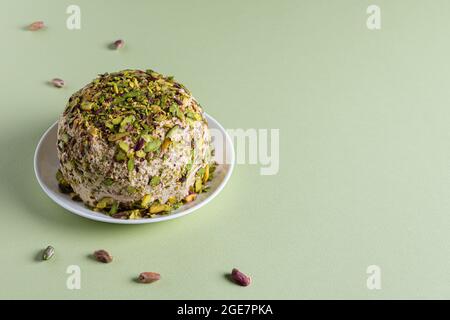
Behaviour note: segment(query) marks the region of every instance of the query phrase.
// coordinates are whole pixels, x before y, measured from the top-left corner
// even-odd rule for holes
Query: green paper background
[[[450,298],[450,214],[449,59],[450,1],[376,1],[381,8],[382,30],[368,31],[366,8],[375,1],[257,1],[77,1],[7,1],[1,3],[0,18],[1,41],[0,192],[0,298],[56,298],[219,299]],[[280,128],[280,170],[276,176],[260,176],[258,165],[238,165],[223,192],[208,205],[186,217],[167,222],[137,226],[113,225],[91,221],[71,214],[53,203],[41,190],[34,176],[32,157],[41,133],[59,117],[69,96],[100,73],[128,68],[151,68],[174,76],[189,87],[208,112],[227,128]],[[253,285],[244,289],[229,282],[224,275],[236,266],[253,277]],[[66,28],[66,7],[72,3],[81,6],[82,30],[71,31]],[[366,267],[373,264],[382,267],[382,290],[366,289]],[[66,268],[74,263],[82,269],[82,290],[66,289]],[[160,271],[163,280],[150,285],[139,285],[132,279],[142,271]],[[98,248],[108,249],[116,258],[112,264],[100,265],[87,256]],[[49,243],[57,249],[55,259],[39,263],[35,256]],[[49,28],[36,32],[24,31],[24,25],[43,19]],[[120,51],[107,50],[108,43],[122,37],[127,45]],[[68,85],[60,90],[45,83],[55,77],[62,77]]]

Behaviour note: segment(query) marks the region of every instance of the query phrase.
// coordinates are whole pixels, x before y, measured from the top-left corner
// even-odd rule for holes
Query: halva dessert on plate
[[[152,70],[125,70],[119,72],[103,74],[71,96],[64,112],[61,116],[58,124],[57,145],[60,168],[57,174],[60,190],[83,202],[92,209],[112,216],[116,218],[129,219],[148,218],[167,213],[194,199],[198,193],[205,192],[215,166],[212,160],[212,144],[207,122],[202,109],[187,88],[170,77],[166,77]]]

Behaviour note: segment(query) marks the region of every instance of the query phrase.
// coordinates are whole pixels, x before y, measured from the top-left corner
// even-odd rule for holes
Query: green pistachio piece
[[[62,170],[57,170],[56,174],[56,178],[59,183],[61,183],[62,181],[66,181],[65,180],[61,171]]]
[[[162,144],[161,147],[161,151],[164,152],[166,151],[172,142],[171,139],[167,138],[166,138]]]
[[[66,133],[65,133],[61,135],[61,139],[64,143],[68,143],[69,139],[69,135]]]
[[[71,186],[68,181],[64,178],[62,173],[59,169],[56,174],[56,179],[58,183],[59,188],[62,193],[68,193],[66,194],[73,192],[73,190]]]
[[[140,210],[139,210],[135,209],[137,210],[132,210],[130,211],[130,215],[127,217],[131,220],[140,219],[142,218]]]
[[[108,137],[108,141],[112,142],[115,141],[119,140],[127,136],[128,136],[129,133],[127,132],[123,132],[121,133],[113,134]]]
[[[42,260],[47,260],[51,259],[54,255],[55,251],[54,247],[50,246],[48,246],[43,252],[42,256]]]
[[[127,155],[123,150],[119,150],[116,154],[115,156],[115,160],[121,162],[119,161],[123,161],[127,159]]]
[[[94,104],[95,103],[91,102],[83,101],[80,106],[82,110],[87,111],[91,110],[93,108]]]
[[[120,125],[121,127],[125,127],[125,126],[134,122],[135,121],[135,117],[132,115],[126,117],[121,121]]]
[[[118,211],[118,209],[119,205],[117,201],[115,201],[111,207],[110,211],[109,209],[109,214],[112,215],[117,213]]]
[[[196,121],[190,118],[185,118],[186,121],[190,127],[194,127],[195,122]]]
[[[140,150],[136,152],[135,155],[140,158],[144,158],[146,155],[146,153],[142,150]]]
[[[151,105],[150,108],[153,113],[156,113],[163,112],[162,108],[158,105]]]
[[[166,204],[163,204],[155,203],[151,205],[149,211],[150,214],[154,214],[163,212],[167,212],[171,210],[172,209],[170,205]]]
[[[148,208],[149,204],[150,206],[151,200],[151,195],[148,194],[146,195],[142,198],[141,205],[142,208]]]
[[[170,111],[174,117],[175,116],[182,120],[185,118],[183,112],[182,112],[177,104],[172,104],[169,109],[169,113]]]
[[[205,168],[202,168],[198,170],[196,175],[200,177],[204,177],[203,176],[205,172]]]
[[[161,140],[157,139],[154,139],[150,141],[145,145],[144,150],[146,153],[156,151],[161,145]]]
[[[177,201],[176,197],[173,196],[168,198],[168,202],[171,204],[175,204]]]
[[[133,194],[137,192],[137,189],[136,188],[132,186],[128,186],[127,188],[127,192],[130,194]]]
[[[199,121],[203,120],[202,115],[198,113],[196,113],[194,114],[195,120]]]
[[[112,130],[114,127],[114,126],[111,122],[107,121],[106,123],[105,121],[105,125],[108,129]]]
[[[121,123],[123,119],[120,115],[119,117],[113,118],[111,121],[112,124],[117,125]]]
[[[173,126],[166,134],[166,138],[170,138],[169,139],[173,138],[174,135],[179,134],[181,133],[182,129],[177,125]]]
[[[118,145],[119,145],[119,148],[125,152],[128,152],[129,150],[129,145],[124,141],[120,141]]]
[[[210,174],[210,169],[209,165],[206,165],[205,170],[203,177],[203,183],[205,183],[209,180]]]
[[[186,114],[186,115],[189,119],[196,120],[195,113],[191,111],[188,111]]]
[[[169,109],[169,112],[172,113],[173,116],[177,116],[177,112],[179,111],[179,108],[177,104],[172,104]]]
[[[160,177],[158,176],[153,176],[150,181],[150,185],[153,186],[157,186],[160,182]]]
[[[110,178],[108,178],[104,180],[103,183],[103,184],[107,186],[111,186],[114,182],[114,180]]]
[[[96,203],[96,208],[100,209],[104,209],[113,205],[114,201],[114,199],[110,197],[105,197]]]
[[[202,180],[201,178],[197,178],[195,182],[195,191],[196,193],[200,193],[202,189]]]
[[[135,166],[134,159],[135,158],[131,158],[128,160],[127,167],[129,172],[133,171],[134,169],[134,164]]]

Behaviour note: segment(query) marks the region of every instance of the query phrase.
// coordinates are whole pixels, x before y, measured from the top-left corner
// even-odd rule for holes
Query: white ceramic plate
[[[55,175],[59,167],[59,161],[57,155],[57,122],[48,128],[41,138],[36,149],[34,159],[34,168],[37,179],[44,192],[54,201],[61,206],[73,213],[86,218],[103,222],[123,224],[137,224],[150,223],[168,220],[180,217],[193,212],[206,204],[214,198],[223,188],[230,177],[234,167],[234,151],[231,139],[224,129],[215,119],[208,115],[205,115],[208,121],[209,127],[214,134],[212,134],[215,151],[215,159],[219,164],[216,170],[214,177],[210,183],[210,188],[208,192],[200,194],[195,201],[184,205],[178,209],[173,211],[169,214],[153,218],[149,218],[136,220],[128,220],[116,219],[100,213],[95,212],[86,207],[83,203],[74,201],[67,195],[60,192],[58,186]]]

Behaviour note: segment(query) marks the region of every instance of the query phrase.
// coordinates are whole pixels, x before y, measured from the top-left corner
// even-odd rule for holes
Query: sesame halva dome
[[[152,207],[151,213],[166,212],[181,205],[181,201],[190,195],[204,191],[205,183],[210,179],[211,151],[211,140],[206,120],[202,108],[186,88],[171,77],[165,77],[155,71],[126,70],[118,72],[103,74],[71,96],[64,112],[59,119],[57,148],[60,162],[59,182],[71,189],[87,205],[115,216],[124,210],[127,218],[139,218],[149,214],[148,208]]]

